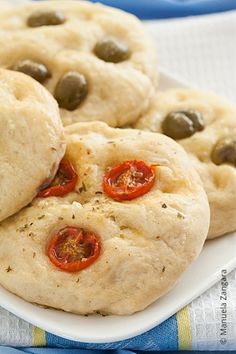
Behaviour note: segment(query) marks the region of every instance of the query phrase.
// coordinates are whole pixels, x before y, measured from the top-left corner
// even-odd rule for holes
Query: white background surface
[[[191,85],[212,90],[227,97],[236,103],[236,11],[220,14],[187,18],[172,20],[152,21],[147,22],[147,27],[155,41],[158,50],[160,66],[168,72],[178,76]]]

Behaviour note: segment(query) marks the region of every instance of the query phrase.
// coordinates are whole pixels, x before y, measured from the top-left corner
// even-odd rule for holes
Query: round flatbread
[[[184,148],[188,152],[195,167],[199,173],[208,196],[211,212],[211,220],[208,238],[214,238],[225,234],[236,229],[236,117],[236,108],[222,98],[214,94],[204,91],[185,89],[176,89],[160,92],[155,97],[149,110],[139,121],[135,126],[136,128],[154,132],[160,132],[168,134],[177,140]],[[181,140],[179,134],[183,134]],[[194,123],[194,118],[197,122]]]
[[[0,18],[0,67],[27,72],[37,78],[56,98],[61,108],[61,116],[65,125],[80,121],[102,120],[112,126],[121,126],[135,121],[148,106],[157,84],[157,64],[155,51],[140,21],[130,14],[98,4],[94,4],[84,1],[41,1],[16,7],[7,11],[1,11]]]
[[[1,188],[0,209],[0,221],[18,211],[30,202],[36,195],[41,185],[47,181],[50,182],[57,170],[59,162],[63,156],[65,149],[63,130],[56,101],[51,96],[43,87],[34,80],[24,74],[0,69],[0,104],[1,108],[0,119],[0,128],[1,132],[0,139],[0,184]]]
[[[193,169],[185,152],[179,145],[165,136],[131,129],[113,129],[101,122],[92,123],[78,123],[67,128],[67,146],[66,159],[72,163],[79,177],[75,191],[62,198],[51,197],[44,199],[39,198],[30,206],[0,225],[0,282],[5,288],[29,301],[80,314],[99,313],[120,315],[131,314],[144,308],[171,289],[191,262],[199,255],[205,240],[209,225],[209,206],[199,178]],[[68,227],[81,229],[99,236],[101,244],[100,256],[89,266],[83,270],[70,273],[59,268],[49,259],[47,252],[51,247],[55,234],[59,234]],[[123,164],[126,160],[133,161],[141,160],[154,171],[155,178],[153,186],[141,196],[130,200],[115,200],[104,192],[104,175],[111,174],[117,164]],[[133,171],[129,189],[135,184],[139,187],[140,172]],[[118,178],[121,186],[127,176],[124,174]]]

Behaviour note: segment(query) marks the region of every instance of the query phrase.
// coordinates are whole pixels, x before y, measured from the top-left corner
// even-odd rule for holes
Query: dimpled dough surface
[[[4,70],[0,70],[0,104],[1,108],[0,117],[0,129],[1,133],[0,138],[0,184],[1,188],[0,209],[0,221],[16,212],[30,202],[36,195],[40,186],[46,180],[52,178],[56,171],[59,163],[64,154],[65,148],[63,129],[60,119],[57,105],[55,101],[43,87],[34,80],[23,74]]]
[[[162,132],[161,124],[167,114],[173,111],[184,110],[198,110],[202,115],[205,126],[204,130],[196,133],[190,137],[178,141],[185,149],[189,154],[194,165],[199,173],[208,196],[211,212],[211,220],[208,238],[214,238],[236,229],[236,171],[234,165],[226,164],[217,165],[213,163],[211,157],[214,146],[220,140],[227,137],[235,139],[236,135],[236,108],[222,98],[211,93],[202,91],[185,89],[176,89],[158,93],[154,99],[149,110],[146,115],[141,118],[135,126],[136,128],[154,132]]]
[[[124,12],[97,4],[93,4],[85,1],[63,1],[53,2],[45,1],[15,7],[0,13],[0,66],[7,68],[13,67],[18,61],[28,59],[44,64],[51,73],[51,78],[44,82],[50,92],[54,94],[56,85],[62,76],[69,71],[74,71],[84,75],[87,81],[88,89],[88,94],[78,108],[72,111],[61,109],[62,118],[65,125],[80,121],[102,120],[112,126],[121,126],[135,121],[148,106],[151,97],[157,84],[157,65],[155,51],[141,23],[133,16]],[[100,41],[109,38],[113,38],[128,46],[131,55],[128,59],[118,63],[106,62],[98,58],[94,53],[94,47]],[[31,14],[38,10],[43,11],[52,9],[59,11],[65,16],[65,22],[55,26],[27,27],[27,20]]]
[[[33,204],[0,225],[0,283],[7,289],[29,301],[81,314],[97,312],[122,315],[129,314],[143,309],[171,289],[184,271],[200,252],[207,234],[209,223],[209,208],[206,196],[199,179],[191,166],[184,150],[172,140],[162,135],[132,130],[113,129],[102,123],[81,123],[68,127],[67,134],[68,147],[66,156],[73,164],[79,175],[76,191],[63,198],[36,199]],[[101,256],[90,266],[80,272],[68,273],[57,269],[50,261],[46,254],[46,249],[53,233],[66,226],[77,226],[94,232],[100,236],[102,244]],[[148,164],[155,164],[156,181],[151,190],[143,196],[128,202],[117,202],[101,193],[103,176],[109,167],[128,159],[142,159]]]

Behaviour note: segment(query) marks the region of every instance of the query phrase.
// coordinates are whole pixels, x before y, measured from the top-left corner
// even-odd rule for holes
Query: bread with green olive
[[[181,144],[188,153],[192,162],[197,170],[201,178],[208,197],[211,211],[211,219],[208,239],[214,238],[223,235],[236,229],[236,121],[236,107],[231,104],[226,100],[212,93],[198,90],[188,89],[174,89],[166,91],[159,92],[153,100],[148,112],[137,122],[134,127],[142,130],[162,133],[171,137]]]
[[[38,1],[13,7],[0,13],[0,67],[21,71],[30,75],[43,84],[56,98],[60,106],[62,119],[66,126],[75,122],[97,120],[103,121],[114,127],[121,126],[134,122],[147,108],[158,82],[156,51],[140,21],[131,14],[99,4],[95,4],[85,1]]]

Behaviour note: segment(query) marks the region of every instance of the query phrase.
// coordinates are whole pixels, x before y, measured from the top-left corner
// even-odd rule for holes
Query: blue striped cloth
[[[187,307],[154,328],[141,335],[121,341],[110,343],[84,343],[68,340],[54,335],[34,327],[32,333],[34,333],[31,343],[36,346],[41,346],[37,348],[23,348],[19,338],[19,348],[17,349],[1,346],[0,347],[0,354],[34,353],[41,354],[52,353],[45,350],[48,348],[53,348],[52,354],[70,354],[74,353],[85,354],[100,354],[104,352],[110,351],[114,354],[116,353],[125,354],[135,354],[136,351],[176,351],[180,349],[190,349],[191,347],[190,324],[189,311]],[[74,352],[66,350],[67,349],[74,349]],[[61,350],[62,348],[66,351]]]
[[[236,0],[99,0],[102,4],[108,5],[119,8],[132,13],[142,19],[158,19],[178,17],[182,17],[186,16],[195,15],[207,14],[217,12],[227,11],[236,9]],[[96,0],[91,0],[94,2],[99,2]]]
[[[65,347],[86,349],[117,350],[117,349],[138,350],[148,351],[155,350],[178,350],[179,346],[178,329],[178,324],[176,315],[169,318],[169,319],[158,326],[141,335],[125,340],[113,343],[104,343],[100,344],[92,343],[80,343],[68,340],[58,337],[46,332],[46,345],[48,346]],[[187,325],[191,325],[188,322]]]

